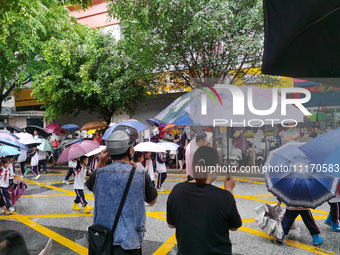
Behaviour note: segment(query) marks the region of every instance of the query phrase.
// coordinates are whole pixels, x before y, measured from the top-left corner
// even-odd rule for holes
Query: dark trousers
[[[113,251],[114,252],[111,254],[117,255],[142,255],[142,248],[133,250],[125,250],[120,246],[114,246]]]
[[[286,235],[287,235],[289,231],[297,216],[301,216],[303,220],[311,235],[320,234],[320,232],[309,209],[307,210],[292,210],[286,209],[286,212],[283,218],[282,223],[282,227],[285,234]]]
[[[340,211],[340,202],[334,203],[330,203],[329,201],[330,208],[330,212],[331,220],[336,223],[339,223]]]
[[[38,166],[32,166],[32,171],[33,175],[37,176],[38,174]]]
[[[77,203],[81,203],[84,208],[87,205],[87,201],[85,200],[84,193],[82,189],[75,189],[76,195],[76,200],[75,198],[74,203],[79,204]]]
[[[20,170],[21,170],[21,174],[24,175],[25,173],[25,164],[27,163],[23,162],[19,162]]]
[[[12,206],[9,194],[7,190],[7,188],[3,187],[1,187],[0,192],[1,192],[0,197],[1,195],[1,205],[5,205],[7,208],[8,209]]]
[[[161,187],[163,183],[167,177],[167,173],[165,172],[161,173],[159,173],[158,176],[157,188],[161,188]]]
[[[38,163],[38,170],[40,173],[41,169],[41,165],[43,168],[43,172],[46,172],[46,159],[44,160],[39,160]]]
[[[73,168],[69,168],[69,169],[65,178],[65,180],[69,180],[70,177],[73,173],[74,175],[74,169]]]

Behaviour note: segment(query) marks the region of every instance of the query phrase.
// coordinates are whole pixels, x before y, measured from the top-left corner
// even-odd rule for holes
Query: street
[[[92,223],[92,214],[86,214],[72,210],[72,206],[75,195],[72,185],[67,185],[62,183],[67,170],[54,168],[48,170],[47,174],[42,176],[38,181],[31,181],[31,174],[25,177],[28,188],[24,194],[15,205],[16,212],[9,216],[5,215],[0,215],[0,229],[13,229],[21,232],[24,237],[31,254],[39,254],[46,244],[49,238],[53,238],[53,246],[51,254],[87,254],[87,229]],[[236,232],[230,232],[230,237],[232,244],[233,254],[296,254],[300,255],[317,253],[318,254],[340,254],[340,248],[337,244],[340,233],[332,232],[328,226],[324,224],[330,207],[326,203],[316,209],[312,213],[324,239],[324,243],[318,247],[313,245],[312,239],[300,217],[295,221],[296,229],[291,231],[282,245],[277,244],[266,234],[259,229],[254,219],[256,215],[254,208],[265,203],[276,203],[275,197],[267,191],[264,179],[259,175],[235,174],[234,178],[236,183],[234,193],[238,209],[244,225]],[[177,254],[175,231],[167,226],[166,219],[166,202],[168,195],[175,184],[186,180],[185,174],[176,170],[169,170],[167,179],[163,185],[164,191],[159,193],[157,202],[154,206],[146,205],[147,216],[146,225],[147,230],[145,236],[143,247],[143,254]],[[90,205],[94,205],[92,192],[85,189],[86,198]],[[213,183],[220,188],[223,184],[223,176]]]

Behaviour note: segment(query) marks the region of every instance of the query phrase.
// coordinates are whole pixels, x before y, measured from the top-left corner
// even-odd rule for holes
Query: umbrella
[[[340,87],[339,79],[324,79],[324,77],[332,78],[336,78],[340,77],[339,59],[340,55],[340,36],[339,32],[340,2],[338,1],[326,0],[322,1],[316,0],[288,0],[282,1],[264,0],[264,15],[265,31],[264,52],[262,68],[262,73],[265,74],[285,76],[301,78],[305,77],[309,80]]]
[[[274,236],[280,240],[283,236],[284,234],[283,229],[281,223],[283,217],[285,213],[285,209],[284,209],[278,204],[271,205],[269,204],[265,204],[255,208],[257,215],[255,218],[256,223],[257,223],[260,228],[261,229],[269,235]]]
[[[151,119],[146,120],[146,121],[150,126],[154,126],[155,124],[155,123],[159,125],[160,124],[158,120],[150,118]]]
[[[16,126],[9,126],[11,127],[6,127],[6,129],[12,132],[16,131],[17,132],[22,132],[22,129]]]
[[[0,129],[2,129],[6,128],[11,127],[11,125],[5,122],[0,122]]]
[[[43,151],[50,151],[50,152],[54,151],[55,148],[52,143],[45,139],[38,139],[36,140],[42,143],[37,147],[38,150]]]
[[[102,145],[100,147],[86,154],[84,155],[88,157],[89,157],[100,153],[107,147]]]
[[[29,139],[33,139],[33,135],[30,134],[25,132],[21,132],[23,133],[17,133],[16,136],[20,139],[25,140]]]
[[[335,149],[339,146],[340,146],[340,128],[338,128],[334,130],[321,135],[321,136],[317,137],[312,140],[301,146],[300,145],[300,150],[302,150],[306,156],[310,159],[312,163],[317,164],[322,164]]]
[[[61,155],[59,157],[57,163],[66,162],[67,162],[74,159],[86,154],[94,150],[95,149],[99,148],[99,144],[97,142],[93,141],[84,141],[77,143],[73,144],[63,151]]]
[[[91,129],[90,131],[89,129],[87,133],[90,134],[95,134],[95,133],[97,129]]]
[[[176,149],[180,146],[175,143],[171,142],[158,142],[160,143],[156,143],[165,150],[178,150]]]
[[[56,128],[56,127],[60,128],[61,126],[59,124],[51,123],[47,125],[45,129],[50,128]]]
[[[0,143],[6,145],[19,148],[26,149],[26,147],[25,147],[16,139],[12,136],[8,134],[4,133],[0,133]]]
[[[5,145],[1,145],[0,148],[0,156],[6,156],[15,155],[19,155],[20,153],[20,151],[13,147]]]
[[[45,131],[45,130],[38,126],[30,125],[32,126],[28,126],[24,128],[24,131],[33,135],[34,135],[34,130],[37,130],[39,132],[39,136],[41,136],[46,139],[52,134],[50,133]]]
[[[340,178],[340,156],[339,158],[340,152],[340,146],[338,146],[326,159],[324,162],[325,165],[326,163],[327,174],[333,176],[337,178]]]
[[[25,136],[24,138],[20,138],[19,141],[21,143],[29,147],[35,147],[41,144],[42,143],[38,140],[40,139],[33,139],[33,137]]]
[[[52,124],[54,123],[47,125],[45,129],[43,129],[47,132],[56,134],[65,133],[66,133],[66,130],[62,128],[61,127],[59,124]]]
[[[73,124],[67,124],[60,127],[62,128],[69,131],[76,130],[80,129],[79,128],[77,125]]]
[[[0,133],[4,133],[9,135],[16,139],[19,139],[19,137],[14,134],[9,132],[10,131],[0,130]]]
[[[11,201],[13,206],[16,202],[21,196],[27,188],[27,185],[23,182],[19,181],[21,182],[16,182],[12,185],[8,187],[8,190],[7,190],[10,196]]]
[[[165,149],[164,149],[156,143],[150,142],[142,142],[144,143],[137,144],[134,148],[135,151],[146,152],[161,152],[166,153]]]
[[[269,153],[269,156],[262,170],[263,170],[267,185],[268,190],[288,205],[291,206],[309,208],[315,208],[325,202],[334,197],[337,190],[339,179],[331,177],[320,172],[314,171],[310,161],[304,153],[299,148],[301,144],[297,143],[289,143]]]
[[[313,112],[312,115],[307,116],[310,120],[315,122],[317,118],[317,116],[319,121],[324,120],[325,120],[329,119],[328,115],[324,113],[321,112],[317,113]]]
[[[111,133],[115,130],[120,126],[122,126],[128,129],[131,128],[135,129],[138,133],[148,128],[146,125],[138,121],[135,121],[132,120],[128,121],[122,122],[110,127],[104,134],[102,138],[102,140],[107,140],[107,139]],[[137,132],[137,136],[138,136],[138,134]]]
[[[105,122],[98,121],[94,121],[92,122],[87,123],[80,129],[83,130],[98,129],[104,128],[108,126]]]

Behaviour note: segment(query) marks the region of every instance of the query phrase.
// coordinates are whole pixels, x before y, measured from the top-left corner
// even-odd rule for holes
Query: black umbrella
[[[7,127],[5,128],[11,132],[15,132],[14,131],[18,132],[22,132],[22,129],[16,126],[9,126],[11,127]]]
[[[265,37],[262,73],[273,75],[279,75],[300,78],[340,87],[340,35],[339,31],[340,23],[340,1],[328,0],[286,0],[282,1],[274,0],[264,0],[264,9]]]
[[[28,127],[24,128],[24,132],[25,130],[26,132],[31,134],[34,135],[34,130],[37,130],[39,132],[39,136],[41,136],[46,139],[52,134],[45,131],[45,130],[38,126],[30,125],[32,126],[26,126]]]
[[[7,128],[12,126],[5,122],[0,122],[0,129],[2,129]]]

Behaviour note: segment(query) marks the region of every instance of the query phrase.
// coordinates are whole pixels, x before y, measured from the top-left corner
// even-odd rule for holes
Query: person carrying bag
[[[89,240],[89,255],[105,255],[114,254],[113,249],[114,233],[118,223],[127,195],[129,191],[130,187],[136,169],[137,168],[133,167],[130,173],[129,178],[125,187],[123,195],[113,224],[112,229],[106,227],[101,225],[93,225],[88,228]]]

